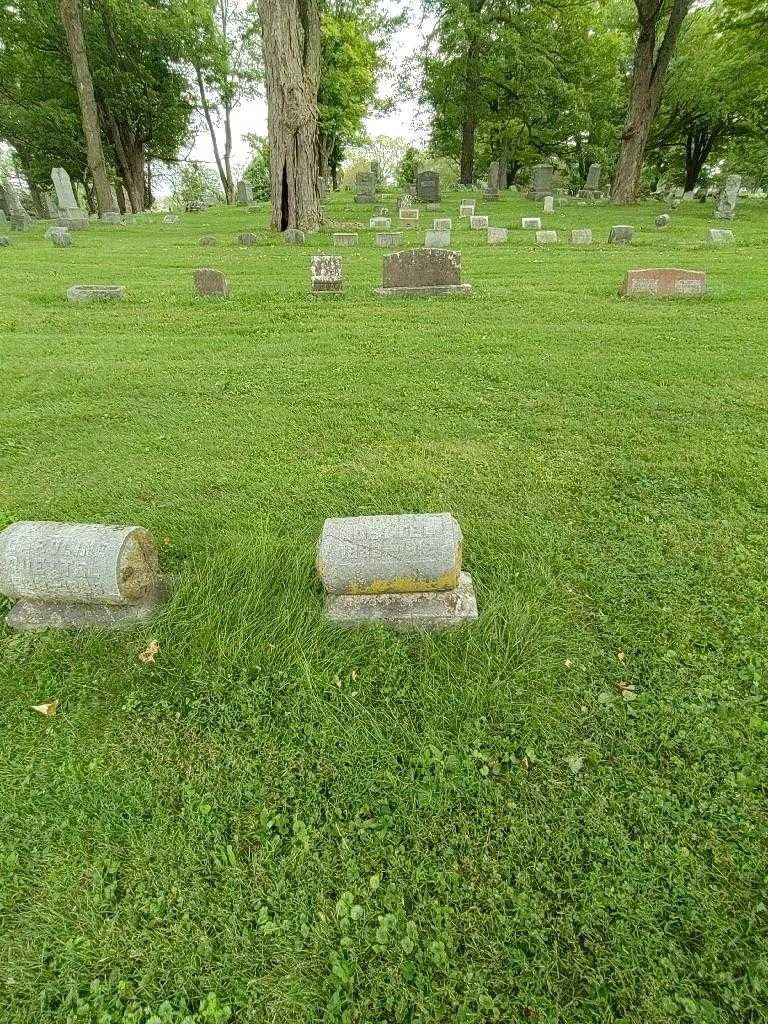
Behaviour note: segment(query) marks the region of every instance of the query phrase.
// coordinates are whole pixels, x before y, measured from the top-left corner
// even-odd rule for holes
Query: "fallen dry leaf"
[[[152,640],[146,649],[138,655],[140,661],[145,664],[154,664],[156,655],[160,652],[160,645],[154,640]]]
[[[45,717],[53,717],[57,712],[59,702],[55,699],[54,701],[42,703],[31,707],[32,710]]]
[[[523,755],[520,762],[522,768],[527,771],[529,770],[529,760],[527,756]]]

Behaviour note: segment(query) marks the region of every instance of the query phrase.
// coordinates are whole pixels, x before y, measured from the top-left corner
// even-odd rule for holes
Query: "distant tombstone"
[[[328,255],[317,255],[312,257],[311,266],[311,290],[313,294],[331,293],[338,293],[343,290],[342,267],[342,260],[340,256]]]
[[[732,231],[727,229],[722,229],[710,228],[708,235],[709,241],[714,244],[729,244],[734,242],[734,235]]]
[[[394,247],[399,246],[402,242],[403,237],[402,232],[382,232],[375,235],[375,244],[379,247]]]
[[[459,216],[462,218],[474,215],[476,206],[475,201],[462,201],[459,208]]]
[[[420,211],[416,208],[401,207],[399,211],[399,220],[403,226],[411,226],[415,227],[419,219]]]
[[[486,230],[489,225],[489,219],[487,215],[472,215],[470,218],[470,228],[473,230]]]
[[[282,237],[284,242],[290,244],[303,244],[305,241],[305,232],[300,229],[289,227],[282,232]]]
[[[610,229],[608,241],[612,244],[629,244],[633,238],[634,230],[632,226],[626,225],[615,225]]]
[[[741,175],[728,175],[720,195],[717,207],[714,216],[718,219],[726,219],[730,220],[734,219],[737,201],[740,193],[741,181]]]
[[[461,283],[461,253],[449,250],[434,248],[422,248],[393,253],[384,257],[382,287],[375,292],[382,296],[426,296],[465,295],[471,291],[471,285]]]
[[[525,217],[521,219],[521,227],[525,230],[541,230],[541,219],[537,217]]]
[[[622,296],[628,297],[639,296],[662,297],[700,297],[706,293],[706,272],[667,268],[660,269],[629,270],[626,274],[621,292]]]
[[[32,225],[32,220],[28,213],[22,207],[12,211],[10,225],[12,230],[17,231],[25,231],[30,229]]]
[[[333,236],[333,243],[335,246],[346,247],[350,247],[358,245],[359,239],[359,235],[356,233],[335,233]]]
[[[552,165],[548,164],[540,164],[534,166],[532,172],[532,180],[530,189],[527,195],[528,198],[541,199],[545,196],[554,194],[554,169]]]
[[[237,206],[249,206],[253,201],[253,193],[251,185],[246,180],[242,179],[237,183],[236,194]]]
[[[374,203],[376,190],[376,178],[374,174],[369,171],[357,173],[355,181],[355,194],[354,199],[355,203],[364,204]]]
[[[593,240],[593,234],[591,229],[582,228],[580,229],[573,229],[570,234],[570,240],[571,244],[580,245],[591,244]]]
[[[41,195],[46,219],[56,219],[58,216],[58,208],[54,196],[47,190],[41,191]]]
[[[452,218],[446,218],[433,218],[433,230],[440,231],[452,231]]]
[[[226,277],[222,272],[208,268],[203,268],[195,271],[193,276],[194,288],[197,295],[203,297],[226,297],[229,293],[228,283]]]
[[[589,166],[585,185],[585,189],[591,191],[599,189],[601,173],[601,164],[597,163],[593,163]]]
[[[661,230],[665,229],[669,226],[671,219],[668,214],[663,214],[656,217],[655,222],[656,228]]]
[[[15,522],[0,533],[0,591],[15,603],[5,620],[9,628],[17,632],[37,631],[49,628],[74,628],[95,627],[113,629],[130,626],[147,620],[164,599],[167,587],[159,571],[157,547],[150,533],[136,526],[121,527],[91,524],[44,522]]]
[[[67,289],[66,296],[67,301],[74,302],[98,302],[121,301],[126,297],[126,286],[114,285],[76,285]]]
[[[179,217],[174,214],[166,214],[163,219],[163,225],[176,225],[179,221]]]
[[[99,221],[104,224],[115,226],[122,226],[124,222],[121,213],[114,211],[107,211],[99,216]]]
[[[488,227],[487,232],[487,240],[488,244],[500,244],[506,242],[508,239],[508,229],[501,227]]]
[[[204,236],[200,238],[198,245],[201,247],[213,247],[217,245],[217,239],[213,236]]]
[[[543,210],[545,214],[552,214],[554,211],[554,197],[550,195],[546,195],[543,200]]]
[[[246,232],[238,234],[238,245],[245,247],[249,247],[254,245],[258,242],[257,236],[253,233]]]
[[[451,234],[450,230],[433,230],[426,231],[424,244],[425,248],[445,248],[451,245]]]
[[[536,232],[535,236],[537,244],[550,244],[559,242],[557,231],[551,230],[541,230]]]
[[[416,175],[416,195],[418,200],[428,203],[440,203],[440,188],[439,175],[434,171],[429,170],[419,171]]]
[[[391,226],[391,218],[385,216],[371,217],[369,223],[369,228],[376,229],[389,229]]]
[[[471,577],[462,570],[462,533],[456,520],[448,514],[369,516],[326,520],[316,550],[316,568],[325,592],[325,613],[332,622],[347,627],[371,624],[384,625],[398,631],[443,631],[477,620],[477,605]]]
[[[55,227],[46,232],[46,235],[55,247],[70,247],[73,243],[73,239],[68,229],[64,228]]]
[[[59,211],[75,210],[79,208],[73,189],[70,177],[65,169],[60,167],[52,168],[51,176],[55,190]]]
[[[492,201],[498,199],[500,184],[500,166],[499,161],[493,161],[489,166],[487,186],[483,193],[484,199]]]

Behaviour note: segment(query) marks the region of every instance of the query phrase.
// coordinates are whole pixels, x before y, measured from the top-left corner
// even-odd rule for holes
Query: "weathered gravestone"
[[[557,231],[551,230],[541,230],[536,232],[535,236],[537,244],[550,244],[559,242]]]
[[[615,225],[610,229],[608,241],[613,244],[629,244],[633,238],[634,230],[632,226],[626,225]]]
[[[16,602],[6,618],[8,627],[19,632],[58,628],[98,627],[104,629],[127,627],[147,620],[163,600],[167,589],[159,571],[157,548],[151,534],[139,527],[47,522],[16,522],[0,532],[0,592]]]
[[[347,247],[357,246],[359,241],[359,235],[356,233],[335,233],[333,236],[333,242],[334,246]]]
[[[382,287],[375,292],[382,296],[422,296],[465,295],[471,292],[471,285],[461,283],[461,253],[449,250],[420,248],[394,253],[384,257]]]
[[[668,214],[663,214],[656,217],[655,222],[656,228],[661,230],[665,229],[669,226],[671,219]]]
[[[483,195],[486,200],[494,201],[499,199],[500,178],[501,174],[499,161],[493,161],[489,167],[487,185],[483,192]]]
[[[554,194],[554,167],[548,164],[540,164],[533,167],[531,185],[527,197],[533,199],[543,199],[545,196]]]
[[[55,227],[46,232],[46,236],[52,243],[56,247],[70,247],[73,243],[73,239],[69,230],[65,228]]]
[[[213,247],[217,245],[217,239],[213,236],[204,236],[200,238],[199,243],[198,243],[200,247]]]
[[[472,215],[470,218],[470,228],[473,230],[486,230],[489,225],[489,219],[487,215]]]
[[[572,229],[570,236],[570,240],[572,244],[582,245],[585,244],[591,244],[593,240],[593,234],[591,229],[580,228],[582,229]]]
[[[461,218],[466,217],[471,217],[475,212],[476,205],[475,201],[461,201],[459,209],[459,215]]]
[[[5,201],[9,213],[11,230],[18,231],[27,231],[32,225],[32,219],[22,205],[19,199],[15,188],[10,179],[3,180],[3,189]]]
[[[370,217],[369,223],[369,227],[373,229],[389,229],[391,226],[391,218],[384,216]]]
[[[403,236],[402,232],[382,232],[375,235],[375,244],[380,247],[392,247],[399,246],[402,242]]]
[[[179,217],[174,214],[168,214],[163,217],[162,223],[166,225],[176,225],[179,221]]]
[[[427,248],[444,248],[450,246],[451,242],[451,232],[448,230],[433,230],[425,231],[425,237],[424,246]]]
[[[238,206],[250,206],[253,201],[253,192],[250,183],[244,180],[240,180],[237,185],[236,192],[236,200]]]
[[[100,215],[98,219],[102,224],[117,226],[122,226],[124,223],[122,215],[118,212],[114,211],[109,211]]]
[[[448,231],[452,230],[452,218],[433,218],[433,230],[440,231]]]
[[[282,233],[283,242],[290,244],[303,244],[305,241],[305,233],[303,230],[292,227],[288,227]]]
[[[238,243],[240,246],[247,247],[254,246],[257,242],[257,236],[253,233],[246,232],[238,234]]]
[[[32,225],[32,219],[28,213],[22,207],[11,212],[11,229],[15,231],[26,231],[30,229]]]
[[[734,219],[737,201],[740,193],[741,181],[741,175],[729,175],[726,179],[714,215],[716,219]]]
[[[417,208],[401,207],[399,210],[399,219],[401,224],[405,227],[415,227],[419,219],[420,212]]]
[[[521,227],[526,230],[541,230],[541,219],[537,217],[525,217],[521,219]]]
[[[729,244],[734,242],[734,235],[732,230],[711,228],[708,233],[708,238],[711,243],[718,244]]]
[[[51,172],[52,181],[55,189],[58,206],[59,211],[78,210],[79,207],[75,196],[70,177],[65,169],[60,167],[54,167]]]
[[[355,181],[355,191],[354,202],[361,204],[375,203],[376,185],[376,176],[369,171],[357,173]]]
[[[706,272],[668,268],[656,269],[632,270],[627,272],[620,294],[626,297],[639,296],[662,297],[700,297],[706,293]]]
[[[58,216],[58,208],[55,199],[48,190],[43,190],[41,194],[46,219],[56,219]]]
[[[488,244],[500,244],[506,242],[508,239],[508,229],[501,227],[488,227],[487,232],[487,240]]]
[[[227,297],[229,293],[228,281],[222,272],[208,268],[203,268],[195,271],[193,276],[194,288],[197,295],[203,297]]]
[[[584,188],[577,191],[577,198],[590,199],[595,197],[599,189],[601,173],[601,165],[598,163],[592,163],[588,169],[587,177]]]
[[[477,606],[471,577],[462,571],[462,532],[456,520],[448,514],[371,516],[326,520],[316,549],[316,569],[325,590],[325,611],[331,621],[346,626],[381,624],[399,631],[443,631],[477,619]]]
[[[543,212],[546,214],[552,214],[554,211],[554,197],[551,195],[546,195],[543,200]]]
[[[429,170],[419,171],[416,175],[416,195],[418,200],[428,203],[440,203],[440,190],[439,175],[434,171]]]
[[[121,301],[126,297],[126,286],[114,285],[75,285],[66,290],[66,299],[71,302],[89,302],[94,301],[98,302]]]
[[[340,293],[343,289],[342,266],[342,260],[340,256],[328,255],[317,255],[311,258],[311,290],[313,294],[332,293]]]

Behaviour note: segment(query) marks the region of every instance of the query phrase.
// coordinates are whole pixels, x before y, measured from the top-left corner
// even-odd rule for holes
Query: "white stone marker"
[[[357,233],[335,233],[333,236],[333,244],[336,246],[347,247],[358,245],[359,237]]]
[[[554,197],[550,195],[544,197],[543,202],[543,212],[546,214],[550,214],[554,212]]]
[[[487,215],[472,215],[470,218],[470,228],[474,230],[486,230],[489,225],[489,219]]]
[[[395,247],[401,245],[403,236],[401,232],[382,232],[375,235],[375,244],[380,247]]]
[[[521,219],[521,227],[526,230],[541,230],[541,219],[537,217],[525,217]]]
[[[452,218],[433,218],[433,230],[438,231],[452,231]]]
[[[735,239],[732,231],[727,229],[720,229],[713,228],[709,229],[708,238],[711,243],[718,244],[728,244],[733,243]]]
[[[487,232],[487,240],[488,244],[498,244],[506,242],[508,238],[508,229],[501,227],[488,227]]]
[[[450,514],[413,514],[358,517],[326,520],[317,546],[316,567],[326,593],[325,607],[328,618],[340,624],[382,623],[399,630],[427,629],[432,631],[451,628],[478,617],[471,577],[461,571],[463,538],[459,525]]]
[[[571,231],[570,238],[571,243],[579,245],[586,244],[591,244],[593,240],[592,229],[581,228],[583,229],[574,229]]]
[[[126,294],[126,286],[114,285],[76,285],[67,289],[66,296],[67,300],[73,302],[106,301],[119,301],[124,299]]]
[[[550,244],[559,242],[557,231],[551,230],[541,230],[536,232],[536,240],[537,244]]]
[[[387,229],[391,228],[391,217],[377,216],[369,219],[369,228],[376,229]]]
[[[0,592],[17,602],[5,619],[9,627],[17,631],[31,631],[49,628],[79,628],[89,626],[117,628],[146,620],[163,600],[166,588],[159,571],[157,549],[151,534],[139,527],[47,522],[16,522],[0,532]]]
[[[317,255],[312,257],[311,264],[311,290],[313,294],[340,293],[343,289],[342,264],[342,257],[333,255]]]
[[[451,242],[451,230],[427,230],[425,234],[424,246],[428,248],[442,248],[450,246]]]
[[[459,212],[459,217],[470,217],[474,214],[476,206],[475,201],[464,201],[460,203]]]
[[[179,217],[173,214],[169,214],[164,217],[162,223],[167,225],[171,225],[175,224],[179,222]]]
[[[633,238],[634,232],[634,227],[627,225],[615,225],[610,229],[608,241],[612,244],[629,244]]]

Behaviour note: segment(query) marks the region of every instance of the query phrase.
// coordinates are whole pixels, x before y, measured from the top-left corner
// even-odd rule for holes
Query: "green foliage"
[[[406,188],[410,187],[414,180],[422,155],[418,149],[410,145],[405,151],[397,166],[396,173],[396,180],[398,185],[402,188]]]
[[[723,251],[705,245],[712,209],[684,203],[666,233],[652,227],[658,208],[557,207],[552,226],[594,228],[593,247],[537,246],[518,228],[501,247],[454,219],[454,239],[473,298],[388,302],[374,295],[383,257],[365,226],[370,212],[341,194],[329,197],[329,221],[360,224],[361,245],[344,258],[346,295],[322,302],[308,293],[309,256],[330,250],[332,224],[297,249],[268,231],[268,211],[219,208],[167,225],[140,220],[118,231],[95,225],[62,251],[43,243],[41,225],[1,252],[0,527],[19,518],[144,524],[156,535],[173,588],[169,604],[153,622],[128,633],[0,634],[0,943],[2,1024],[126,1024],[123,1009],[198,1024],[208,992],[235,1024],[763,1024],[768,997],[766,866],[768,727],[765,345],[768,323],[765,204],[739,201],[735,245]],[[481,619],[466,631],[440,637],[337,630],[324,621],[313,549],[326,516],[450,509],[464,528],[464,559],[477,587]],[[616,294],[625,269],[656,265],[708,270],[711,294],[703,300],[620,300]],[[61,297],[66,284],[105,272],[128,288],[124,304],[74,308]],[[231,281],[227,302],[196,300],[190,287],[204,233],[220,240],[203,258]],[[490,211],[494,224],[517,225],[531,204],[506,195]],[[610,224],[635,224],[631,247],[607,246]],[[40,719],[29,705],[59,698],[57,717]],[[258,245],[244,250],[234,240],[243,229],[257,232]],[[161,647],[153,666],[137,658],[153,638]],[[458,214],[454,195],[433,216]]]
[[[196,204],[211,200],[218,201],[222,198],[221,186],[218,176],[212,169],[197,162],[180,164],[174,171],[171,184],[170,207],[183,210],[188,204]]]
[[[251,155],[250,160],[243,174],[243,178],[251,185],[254,199],[261,201],[269,201],[271,193],[270,164],[269,146],[266,138],[253,134],[245,136],[251,148]]]

